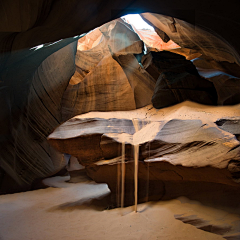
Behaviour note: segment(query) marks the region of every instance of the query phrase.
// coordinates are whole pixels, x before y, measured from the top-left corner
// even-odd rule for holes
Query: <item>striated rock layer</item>
[[[165,33],[171,40],[183,48],[188,48],[196,50],[202,54],[207,56],[217,61],[228,61],[232,63],[237,62],[239,63],[239,57],[236,53],[234,49],[223,40],[213,35],[202,28],[179,19],[174,18],[170,16],[165,16],[160,14],[146,13],[141,13],[141,17],[156,28],[161,30],[161,32]]]
[[[88,165],[103,159],[104,160],[119,157],[122,142],[126,143],[130,149],[135,145],[139,145],[139,156],[140,160],[149,161],[167,161],[175,165],[180,165],[188,167],[198,167],[211,166],[219,168],[225,168],[228,164],[228,160],[239,158],[240,143],[233,134],[224,131],[218,128],[216,124],[209,122],[203,122],[200,120],[181,120],[175,119],[168,121],[162,121],[154,122],[139,119],[139,131],[135,132],[134,124],[131,119],[119,119],[85,118],[83,119],[73,118],[56,129],[48,138],[52,145],[60,151],[76,156],[79,160],[81,164]]]
[[[91,111],[112,111],[131,110],[145,106],[151,103],[151,99],[155,85],[155,80],[139,63],[137,58],[143,55],[144,44],[139,37],[134,31],[131,26],[119,19],[106,24],[94,30],[78,41],[78,49],[76,55],[76,71],[74,75],[71,79],[62,99],[62,110],[63,122],[77,115]],[[87,49],[86,44],[89,44]]]
[[[29,186],[38,178],[43,178],[58,172],[66,165],[67,161],[64,156],[50,145],[45,138],[61,123],[61,102],[62,96],[67,86],[69,81],[75,70],[75,61],[76,41],[70,44],[46,58],[38,68],[33,76],[29,85],[29,92],[23,110],[23,114],[16,115],[12,127],[11,132],[12,138],[10,138],[8,144],[5,145],[5,149],[1,149],[1,167],[20,185],[25,189],[29,189]]]
[[[184,195],[188,195],[193,192],[203,190],[205,188],[209,190],[220,185],[232,187],[239,190],[238,178],[240,159],[240,143],[236,137],[238,133],[234,127],[226,127],[230,124],[224,120],[225,127],[218,127],[220,121],[216,115],[212,114],[212,119],[205,118],[208,114],[202,110],[203,116],[199,115],[199,119],[191,119],[190,116],[181,119],[177,119],[181,111],[175,114],[176,119],[161,118],[162,114],[161,111],[154,110],[156,114],[149,115],[148,107],[130,112],[102,113],[94,113],[77,116],[69,120],[57,128],[48,138],[49,142],[57,149],[62,152],[70,154],[78,158],[79,162],[86,167],[88,175],[97,182],[107,183],[113,195],[113,200],[116,204],[119,198],[119,188],[116,188],[118,182],[120,168],[122,143],[126,143],[125,154],[126,164],[125,201],[126,205],[133,204],[133,184],[134,162],[133,147],[139,144],[139,201],[164,199]],[[136,119],[139,131],[135,131]],[[235,117],[235,121],[239,122],[239,118]]]

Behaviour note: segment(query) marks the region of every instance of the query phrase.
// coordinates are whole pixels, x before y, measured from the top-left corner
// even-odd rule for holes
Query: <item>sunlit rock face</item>
[[[153,40],[142,33],[136,34],[134,28],[120,20],[109,21],[121,16],[108,13],[115,9],[127,9],[130,3],[122,1],[113,2],[111,7],[85,2],[60,0],[44,2],[40,0],[33,5],[27,1],[22,1],[21,8],[12,7],[6,1],[1,9],[1,34],[0,38],[1,58],[1,119],[1,168],[17,182],[29,189],[35,179],[52,175],[65,166],[66,161],[60,153],[55,151],[46,141],[46,137],[61,123],[76,115],[90,111],[104,111],[131,110],[142,107],[150,103],[154,89],[155,83],[159,76],[152,75],[147,69],[151,61],[143,55],[144,39],[151,39],[146,41],[147,51],[170,50],[191,59],[200,55],[204,61],[211,62],[211,66],[231,76],[229,81],[224,79],[219,81],[211,77],[205,77],[215,85],[218,96],[218,104],[227,104],[238,103],[238,90],[235,86],[239,66],[230,63],[239,63],[237,41],[225,27],[226,34],[222,36],[233,44],[235,51],[230,45],[202,29],[196,28],[181,20],[183,15],[166,10],[160,15],[146,13],[142,15],[150,23],[154,26],[159,38],[155,35]],[[147,2],[148,10],[157,13],[160,2]],[[85,33],[99,26],[103,26],[80,39],[77,50],[77,40],[82,36],[75,36]],[[202,77],[206,76],[206,68],[195,64]],[[225,61],[220,63],[214,64],[213,61]],[[157,45],[151,45],[158,39]],[[134,6],[138,9],[138,1]],[[221,19],[229,20],[221,15]],[[224,93],[222,87],[228,89]],[[207,45],[203,42],[208,38]],[[173,17],[166,17],[169,13]],[[218,33],[218,29],[211,28]],[[170,49],[173,45],[176,49]],[[204,26],[209,24],[198,24]],[[71,38],[62,40],[67,37]]]
[[[107,183],[112,193],[112,197],[115,205],[120,194],[116,190],[118,175],[118,168],[122,158],[122,143],[125,144],[126,178],[125,201],[126,205],[134,203],[133,195],[134,187],[133,181],[134,171],[134,146],[139,145],[139,152],[137,156],[139,163],[139,201],[166,199],[183,195],[190,195],[196,191],[201,191],[203,186],[207,189],[212,189],[221,185],[239,190],[240,143],[237,138],[239,133],[239,119],[234,114],[239,114],[239,107],[233,107],[231,113],[227,107],[223,108],[215,107],[207,108],[202,105],[196,105],[190,104],[186,110],[187,102],[162,111],[154,109],[150,106],[132,111],[115,112],[107,113],[94,112],[74,117],[60,126],[47,138],[53,146],[61,152],[65,152],[78,158],[79,162],[86,167],[88,175],[98,183]],[[214,111],[225,112],[228,118],[219,119],[219,113],[215,115]],[[199,111],[198,118],[194,115]],[[138,127],[136,128],[136,118]],[[149,187],[149,193],[146,192]]]
[[[62,113],[64,121],[76,115],[92,111],[108,111],[131,110],[145,106],[151,103],[151,98],[153,94],[155,84],[155,80],[139,63],[135,55],[143,54],[144,44],[137,34],[133,30],[129,24],[129,26],[120,19],[118,19],[102,26],[86,35],[84,38],[79,40],[78,45],[78,49],[76,55],[76,72],[70,81],[69,85],[64,94],[62,101]]]
[[[139,156],[141,161],[167,161],[175,165],[180,165],[188,167],[199,167],[210,166],[220,168],[226,168],[230,159],[238,159],[240,151],[240,143],[233,134],[238,134],[239,119],[235,120],[224,120],[224,125],[219,127],[221,120],[216,121],[218,125],[208,120],[205,113],[205,118],[199,119],[183,120],[179,119],[161,120],[161,111],[155,110],[155,120],[147,119],[149,107],[127,112],[118,112],[118,114],[122,114],[121,118],[109,118],[103,113],[96,113],[96,118],[85,115],[77,116],[69,120],[57,128],[48,138],[54,147],[60,151],[70,154],[77,157],[82,165],[89,165],[98,161],[116,158],[121,156],[119,151],[122,142],[126,142],[131,153],[132,145],[140,145],[140,149]],[[132,119],[138,114],[145,117],[138,119],[139,131],[136,132]],[[134,157],[130,154],[128,158]]]

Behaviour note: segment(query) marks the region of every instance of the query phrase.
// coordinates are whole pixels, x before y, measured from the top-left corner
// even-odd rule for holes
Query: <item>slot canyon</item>
[[[240,239],[240,57],[239,4],[236,0],[224,1],[188,0],[110,1],[46,0],[3,0],[0,4],[0,142],[0,240],[34,239],[76,239],[87,240],[188,239]]]

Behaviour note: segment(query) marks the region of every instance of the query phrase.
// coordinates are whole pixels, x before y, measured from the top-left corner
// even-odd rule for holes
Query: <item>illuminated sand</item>
[[[158,239],[175,240],[201,240],[205,239],[212,240],[223,239],[221,236],[203,231],[175,219],[174,215],[184,214],[185,215],[195,215],[213,224],[228,227],[231,223],[235,228],[235,233],[237,222],[239,219],[237,215],[229,213],[223,210],[214,209],[186,199],[158,202],[152,202],[138,205],[139,213],[134,213],[132,207],[122,209],[104,210],[107,206],[104,200],[100,200],[100,197],[104,197],[109,191],[105,184],[96,184],[83,177],[81,183],[76,184],[64,182],[70,177],[57,177],[50,179],[46,179],[45,183],[52,187],[45,189],[34,191],[1,196],[0,201],[0,240],[17,240],[21,239],[28,240],[32,239],[37,240],[47,239],[48,240],[62,239],[85,240],[116,240],[154,240]],[[232,234],[231,231],[224,236]],[[97,197],[99,200],[92,200]]]

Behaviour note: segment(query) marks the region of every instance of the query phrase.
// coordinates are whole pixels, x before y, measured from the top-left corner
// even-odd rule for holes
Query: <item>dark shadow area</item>
[[[111,206],[111,202],[110,197],[111,199],[110,193],[108,193],[101,196],[102,197],[94,198],[88,198],[80,199],[79,201],[69,202],[65,203],[55,207],[50,208],[48,211],[70,211],[81,210],[92,209],[97,211],[101,211],[113,208],[113,206]]]
[[[93,181],[86,173],[85,169],[79,169],[81,170],[77,170],[69,171],[70,179],[69,181],[66,182],[73,183],[88,182]]]
[[[207,206],[219,209],[235,214],[240,214],[240,201],[239,203],[240,195],[240,191],[239,187],[231,186],[226,185],[217,183],[182,182],[169,182],[164,184],[168,190],[167,194],[160,200],[168,200],[173,199],[180,196],[180,195],[199,202],[204,205]]]
[[[204,205],[224,210],[231,213],[240,214],[240,205],[239,201],[240,197],[240,188],[239,184],[233,181],[231,174],[227,169],[217,169],[210,167],[193,168],[180,166],[180,165],[175,166],[165,162],[155,162],[149,163],[149,167],[146,163],[139,162],[138,185],[138,203],[141,203],[149,201],[169,200],[184,196],[192,200],[196,200]],[[87,174],[98,183],[107,183],[112,194],[111,201],[114,206],[118,206],[121,190],[117,186],[117,164],[107,165],[97,166],[94,168],[87,168]],[[125,206],[129,206],[134,204],[134,165],[131,161],[126,163],[126,171],[124,201]]]
[[[206,221],[203,219],[198,218],[196,215],[192,215],[185,217],[180,216],[178,215],[174,215],[175,218],[187,224],[193,225],[199,229],[203,230],[207,232],[209,232],[220,235],[223,235],[231,231],[232,230],[232,226],[228,225],[224,225],[220,226],[216,225],[210,223],[210,221]]]

